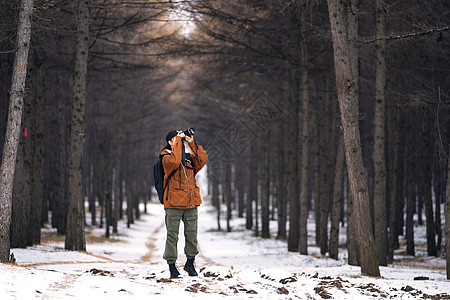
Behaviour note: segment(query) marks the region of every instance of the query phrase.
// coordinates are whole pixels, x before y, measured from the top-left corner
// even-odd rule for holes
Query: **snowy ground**
[[[244,230],[244,220],[235,217],[232,222],[233,233],[217,231],[216,213],[206,203],[199,208],[199,243],[200,253],[196,260],[197,269],[201,271],[198,277],[190,277],[181,269],[185,262],[182,233],[180,234],[178,266],[184,278],[170,280],[166,264],[162,257],[165,239],[164,212],[162,205],[154,203],[149,205],[149,214],[145,215],[128,229],[123,223],[119,229],[120,235],[112,237],[117,241],[91,243],[87,245],[87,252],[74,252],[64,251],[64,241],[47,243],[25,249],[11,249],[17,260],[17,265],[0,264],[0,299],[30,299],[34,298],[49,299],[125,299],[130,298],[173,299],[177,297],[201,299],[231,298],[238,299],[378,299],[384,298],[403,299],[450,299],[450,282],[445,279],[445,261],[441,258],[417,257],[413,260],[397,255],[399,262],[388,267],[381,267],[382,279],[360,276],[360,268],[346,265],[344,251],[340,253],[341,259],[337,261],[319,256],[317,247],[309,246],[310,256],[287,252],[285,242],[270,239],[264,240],[253,236],[251,232]],[[101,236],[104,230],[92,229],[91,235]],[[429,278],[425,280],[413,280],[419,276]]]

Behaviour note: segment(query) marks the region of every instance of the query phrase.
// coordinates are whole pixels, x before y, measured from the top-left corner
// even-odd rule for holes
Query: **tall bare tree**
[[[386,70],[386,40],[382,39],[376,42],[375,49],[375,81],[375,92],[374,121],[373,136],[374,140],[373,151],[374,181],[374,206],[375,242],[377,255],[380,265],[387,266],[387,236],[386,207],[386,176],[385,153],[385,100]],[[384,36],[386,29],[386,5],[384,0],[376,0],[376,36]]]
[[[359,74],[360,66],[360,46],[357,41],[359,34],[359,0],[352,0],[352,9],[347,12],[348,22],[349,24],[348,29],[349,51],[349,62],[352,74]],[[347,219],[348,220],[347,233],[348,264],[352,265],[360,265],[360,255],[356,232],[358,224],[356,222],[354,214],[354,200],[352,197],[350,190],[350,184],[348,176],[348,169],[347,171],[346,182],[348,194],[347,200],[348,204]],[[360,95],[359,94],[359,77],[354,79],[354,87],[356,95]],[[358,97],[358,103],[359,101],[359,96]]]
[[[380,277],[378,261],[375,250],[374,240],[371,227],[371,220],[369,206],[369,197],[367,183],[363,164],[359,124],[359,109],[358,96],[356,93],[355,82],[358,78],[358,74],[353,72],[350,64],[349,48],[344,13],[344,0],[328,0],[328,8],[333,42],[336,85],[343,129],[345,153],[351,192],[354,202],[354,215],[356,226],[357,237],[359,245],[361,261],[361,274],[366,275]]]
[[[65,245],[65,250],[86,250],[84,220],[84,197],[82,185],[83,181],[83,157],[85,137],[85,125],[84,121],[86,90],[87,68],[89,40],[89,0],[78,0],[77,17],[77,36],[73,90],[71,124],[71,135],[69,161],[69,207],[67,221],[67,231]]]
[[[430,155],[424,155],[424,153],[430,153],[431,141],[430,134],[430,130],[429,111],[423,111],[422,130],[423,135],[422,142],[422,153],[423,157],[421,158],[422,164],[423,179],[424,199],[426,222],[427,248],[428,256],[437,256],[436,239],[435,240],[436,235],[434,218],[433,211],[432,189],[432,185],[431,162]]]
[[[7,127],[3,150],[1,166],[0,189],[0,261],[5,262],[9,261],[10,243],[11,202],[17,152],[21,130],[21,122],[23,105],[23,101],[25,94],[25,85],[27,70],[29,49],[31,37],[31,18],[34,0],[23,0],[21,3],[17,31],[17,36],[16,53],[14,63],[8,113]]]
[[[301,92],[301,107],[300,116],[301,124],[300,128],[301,132],[300,138],[301,142],[300,167],[300,204],[299,227],[299,250],[300,254],[308,254],[307,245],[307,230],[308,208],[308,175],[309,153],[309,86],[308,63],[307,47],[306,26],[306,1],[302,1],[300,8],[300,58],[301,80],[300,84]]]
[[[339,225],[339,220],[341,211],[343,196],[342,192],[343,190],[343,182],[344,164],[345,156],[344,158],[343,139],[342,134],[339,134],[337,149],[336,159],[334,180],[333,189],[333,194],[331,216],[330,240],[329,245],[329,253],[330,257],[337,260],[338,259]]]
[[[449,255],[450,249],[450,196],[450,146],[449,149],[447,159],[448,160],[447,165],[447,175],[446,192],[445,213],[445,230],[446,252],[447,250],[446,259],[446,267],[447,279],[450,279],[450,253]]]
[[[266,124],[265,129],[264,127],[262,146],[263,146],[262,153],[261,164],[262,162],[261,170],[262,176],[261,181],[261,238],[270,238],[270,230],[269,226],[270,220],[269,212],[270,206],[270,156],[269,152],[270,150],[269,146],[270,136],[270,125]]]

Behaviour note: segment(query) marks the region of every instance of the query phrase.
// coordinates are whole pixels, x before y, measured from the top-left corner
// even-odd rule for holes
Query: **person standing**
[[[198,145],[194,139],[194,129],[191,128],[185,131],[170,131],[166,136],[167,145],[160,153],[164,170],[164,184],[165,188],[164,195],[165,221],[167,232],[165,250],[163,257],[168,263],[171,278],[178,278],[180,274],[175,264],[178,256],[177,246],[180,221],[183,221],[184,225],[185,246],[184,250],[187,260],[184,269],[190,276],[198,276],[194,264],[195,257],[198,253],[197,241],[198,219],[198,214],[197,207],[202,203],[199,188],[196,184],[195,179],[196,174],[201,170],[206,163],[208,159],[206,152],[201,145]],[[173,172],[175,173],[169,179],[169,175]],[[166,188],[167,180],[170,180]]]

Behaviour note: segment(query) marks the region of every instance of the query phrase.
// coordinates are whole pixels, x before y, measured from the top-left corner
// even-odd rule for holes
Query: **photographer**
[[[170,173],[174,172],[164,193],[164,206],[166,214],[165,219],[167,233],[165,249],[163,257],[169,265],[170,274],[171,278],[177,278],[180,274],[175,265],[178,254],[177,247],[180,220],[184,221],[185,250],[184,250],[187,260],[184,269],[190,276],[198,276],[194,264],[195,257],[198,253],[197,242],[197,223],[198,215],[197,208],[202,202],[199,189],[195,181],[195,176],[202,168],[206,164],[208,157],[202,146],[196,143],[193,136],[195,132],[192,127],[184,131],[170,131],[166,137],[167,146],[161,152],[164,171],[164,185],[165,187]]]

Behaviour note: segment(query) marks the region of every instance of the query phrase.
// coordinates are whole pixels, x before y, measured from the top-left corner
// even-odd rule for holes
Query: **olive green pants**
[[[179,209],[169,208],[164,211],[166,212],[165,221],[167,232],[165,251],[163,257],[167,262],[169,264],[175,263],[178,256],[178,251],[177,247],[179,230],[180,220],[182,220],[184,224],[184,228],[185,246],[184,251],[187,258],[194,258],[198,253],[197,243],[198,213],[197,208],[185,209]]]

